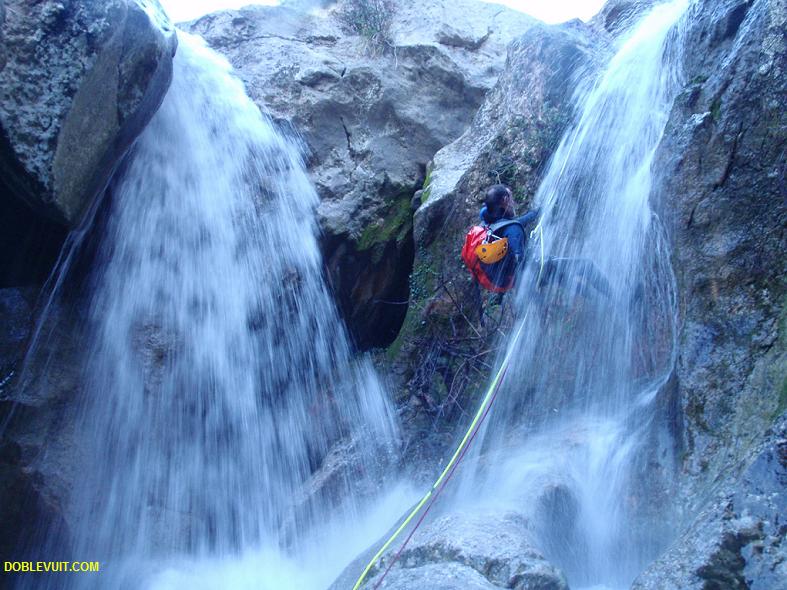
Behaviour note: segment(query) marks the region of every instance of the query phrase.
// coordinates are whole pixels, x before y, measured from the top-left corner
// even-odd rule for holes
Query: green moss
[[[719,121],[721,114],[721,106],[722,102],[720,98],[716,98],[713,102],[710,109],[711,115],[714,121],[715,122]]]
[[[411,293],[411,300],[417,304],[421,303],[431,297],[435,289],[437,273],[437,266],[433,257],[429,254],[422,251],[419,257],[419,262],[414,269],[411,275],[410,285]]]
[[[391,361],[396,360],[400,355],[406,343],[413,342],[417,334],[423,328],[420,324],[423,310],[434,294],[438,285],[439,269],[444,260],[434,255],[433,252],[441,252],[445,245],[441,241],[432,245],[427,249],[420,247],[416,257],[415,266],[410,276],[410,304],[405,319],[397,337],[391,345],[386,349],[386,357]]]
[[[359,238],[356,246],[359,251],[368,251],[373,250],[372,262],[379,262],[387,244],[394,240],[399,244],[406,238],[412,228],[412,215],[409,196],[401,195],[389,206],[382,219],[376,223],[370,224],[364,229]]]
[[[779,393],[779,400],[778,405],[773,417],[776,418],[782,415],[787,409],[787,376],[782,377],[781,387]]]
[[[404,334],[409,334],[411,329],[410,325],[412,322],[412,314],[408,313],[405,318],[405,320],[396,338],[393,343],[391,343],[385,351],[385,356],[389,362],[396,360],[400,353],[406,339]]]
[[[433,167],[433,163],[431,162],[427,165],[426,176],[422,188],[423,192],[421,198],[421,204],[426,203],[431,195],[431,186]]]
[[[781,416],[787,409],[787,362],[784,361],[782,355],[782,359],[775,364],[772,368],[775,380],[778,394],[778,403],[773,418]],[[779,345],[782,349],[787,348],[787,296],[783,300],[781,314],[779,320],[779,337],[778,339]]]

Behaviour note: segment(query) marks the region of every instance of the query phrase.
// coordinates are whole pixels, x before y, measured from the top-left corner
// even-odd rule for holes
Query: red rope
[[[397,561],[417,530],[424,521],[427,515],[439,496],[450,480],[467,452],[489,413],[507,372],[507,365],[497,385],[488,405],[466,445],[446,477],[446,478],[432,498],[419,519],[415,524],[412,530],[400,547],[391,562],[387,567],[380,579],[375,585],[373,590],[378,590],[393,566]]]

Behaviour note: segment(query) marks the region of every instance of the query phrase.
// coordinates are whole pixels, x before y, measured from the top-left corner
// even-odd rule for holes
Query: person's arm
[[[512,225],[507,233],[508,243],[510,253],[513,254],[517,265],[521,264],[524,260],[525,238],[524,229],[518,225]]]
[[[525,228],[529,224],[537,220],[540,213],[540,209],[534,209],[525,214],[518,218],[518,220]]]

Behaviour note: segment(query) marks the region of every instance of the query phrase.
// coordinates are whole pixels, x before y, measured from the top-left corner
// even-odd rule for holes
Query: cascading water
[[[172,86],[162,106],[135,146],[134,154],[115,191],[91,280],[88,331],[77,445],[84,455],[68,512],[70,554],[103,562],[100,576],[53,577],[51,587],[154,588],[325,588],[344,564],[368,542],[341,534],[342,543],[324,542],[317,562],[309,564],[306,552],[341,526],[361,527],[357,498],[374,479],[378,457],[391,450],[397,432],[386,398],[368,362],[354,360],[343,329],[323,281],[313,211],[318,198],[306,176],[299,151],[276,132],[231,75],[229,64],[192,38],[181,33]],[[330,451],[337,470],[312,477]]]
[[[674,362],[675,288],[662,229],[650,208],[653,157],[681,82],[681,23],[689,0],[675,0],[655,7],[628,34],[597,83],[576,96],[578,119],[566,134],[556,152],[535,201],[542,206],[545,253],[544,286],[538,291],[526,285],[536,285],[541,270],[538,251],[522,279],[516,302],[518,316],[525,321],[524,335],[518,342],[504,387],[476,455],[476,469],[468,468],[456,502],[481,496],[530,514],[538,544],[568,576],[571,587],[625,588],[665,542],[658,524],[647,520],[648,487],[658,480],[642,471],[648,437],[653,431],[657,393],[667,380]],[[593,267],[610,281],[607,286],[594,279]]]

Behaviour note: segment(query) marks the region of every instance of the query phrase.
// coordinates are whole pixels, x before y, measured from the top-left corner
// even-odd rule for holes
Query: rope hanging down
[[[540,252],[540,266],[536,284],[538,286],[541,280],[544,266],[545,258],[545,247],[543,225],[543,220],[539,220],[538,225],[531,231],[530,236],[531,241],[537,233],[539,234]]]
[[[415,517],[428,502],[430,503],[408,537],[399,549],[374,589],[377,589],[398,558],[413,535],[424,519],[437,497],[450,479],[459,462],[466,453],[470,444],[475,437],[488,413],[492,402],[496,396],[505,375],[513,354],[523,330],[527,316],[527,313],[520,323],[499,370],[490,385],[475,416],[463,438],[450,460],[431,488],[417,504],[400,525],[371,559],[354,585],[353,590],[359,589],[376,563]]]

